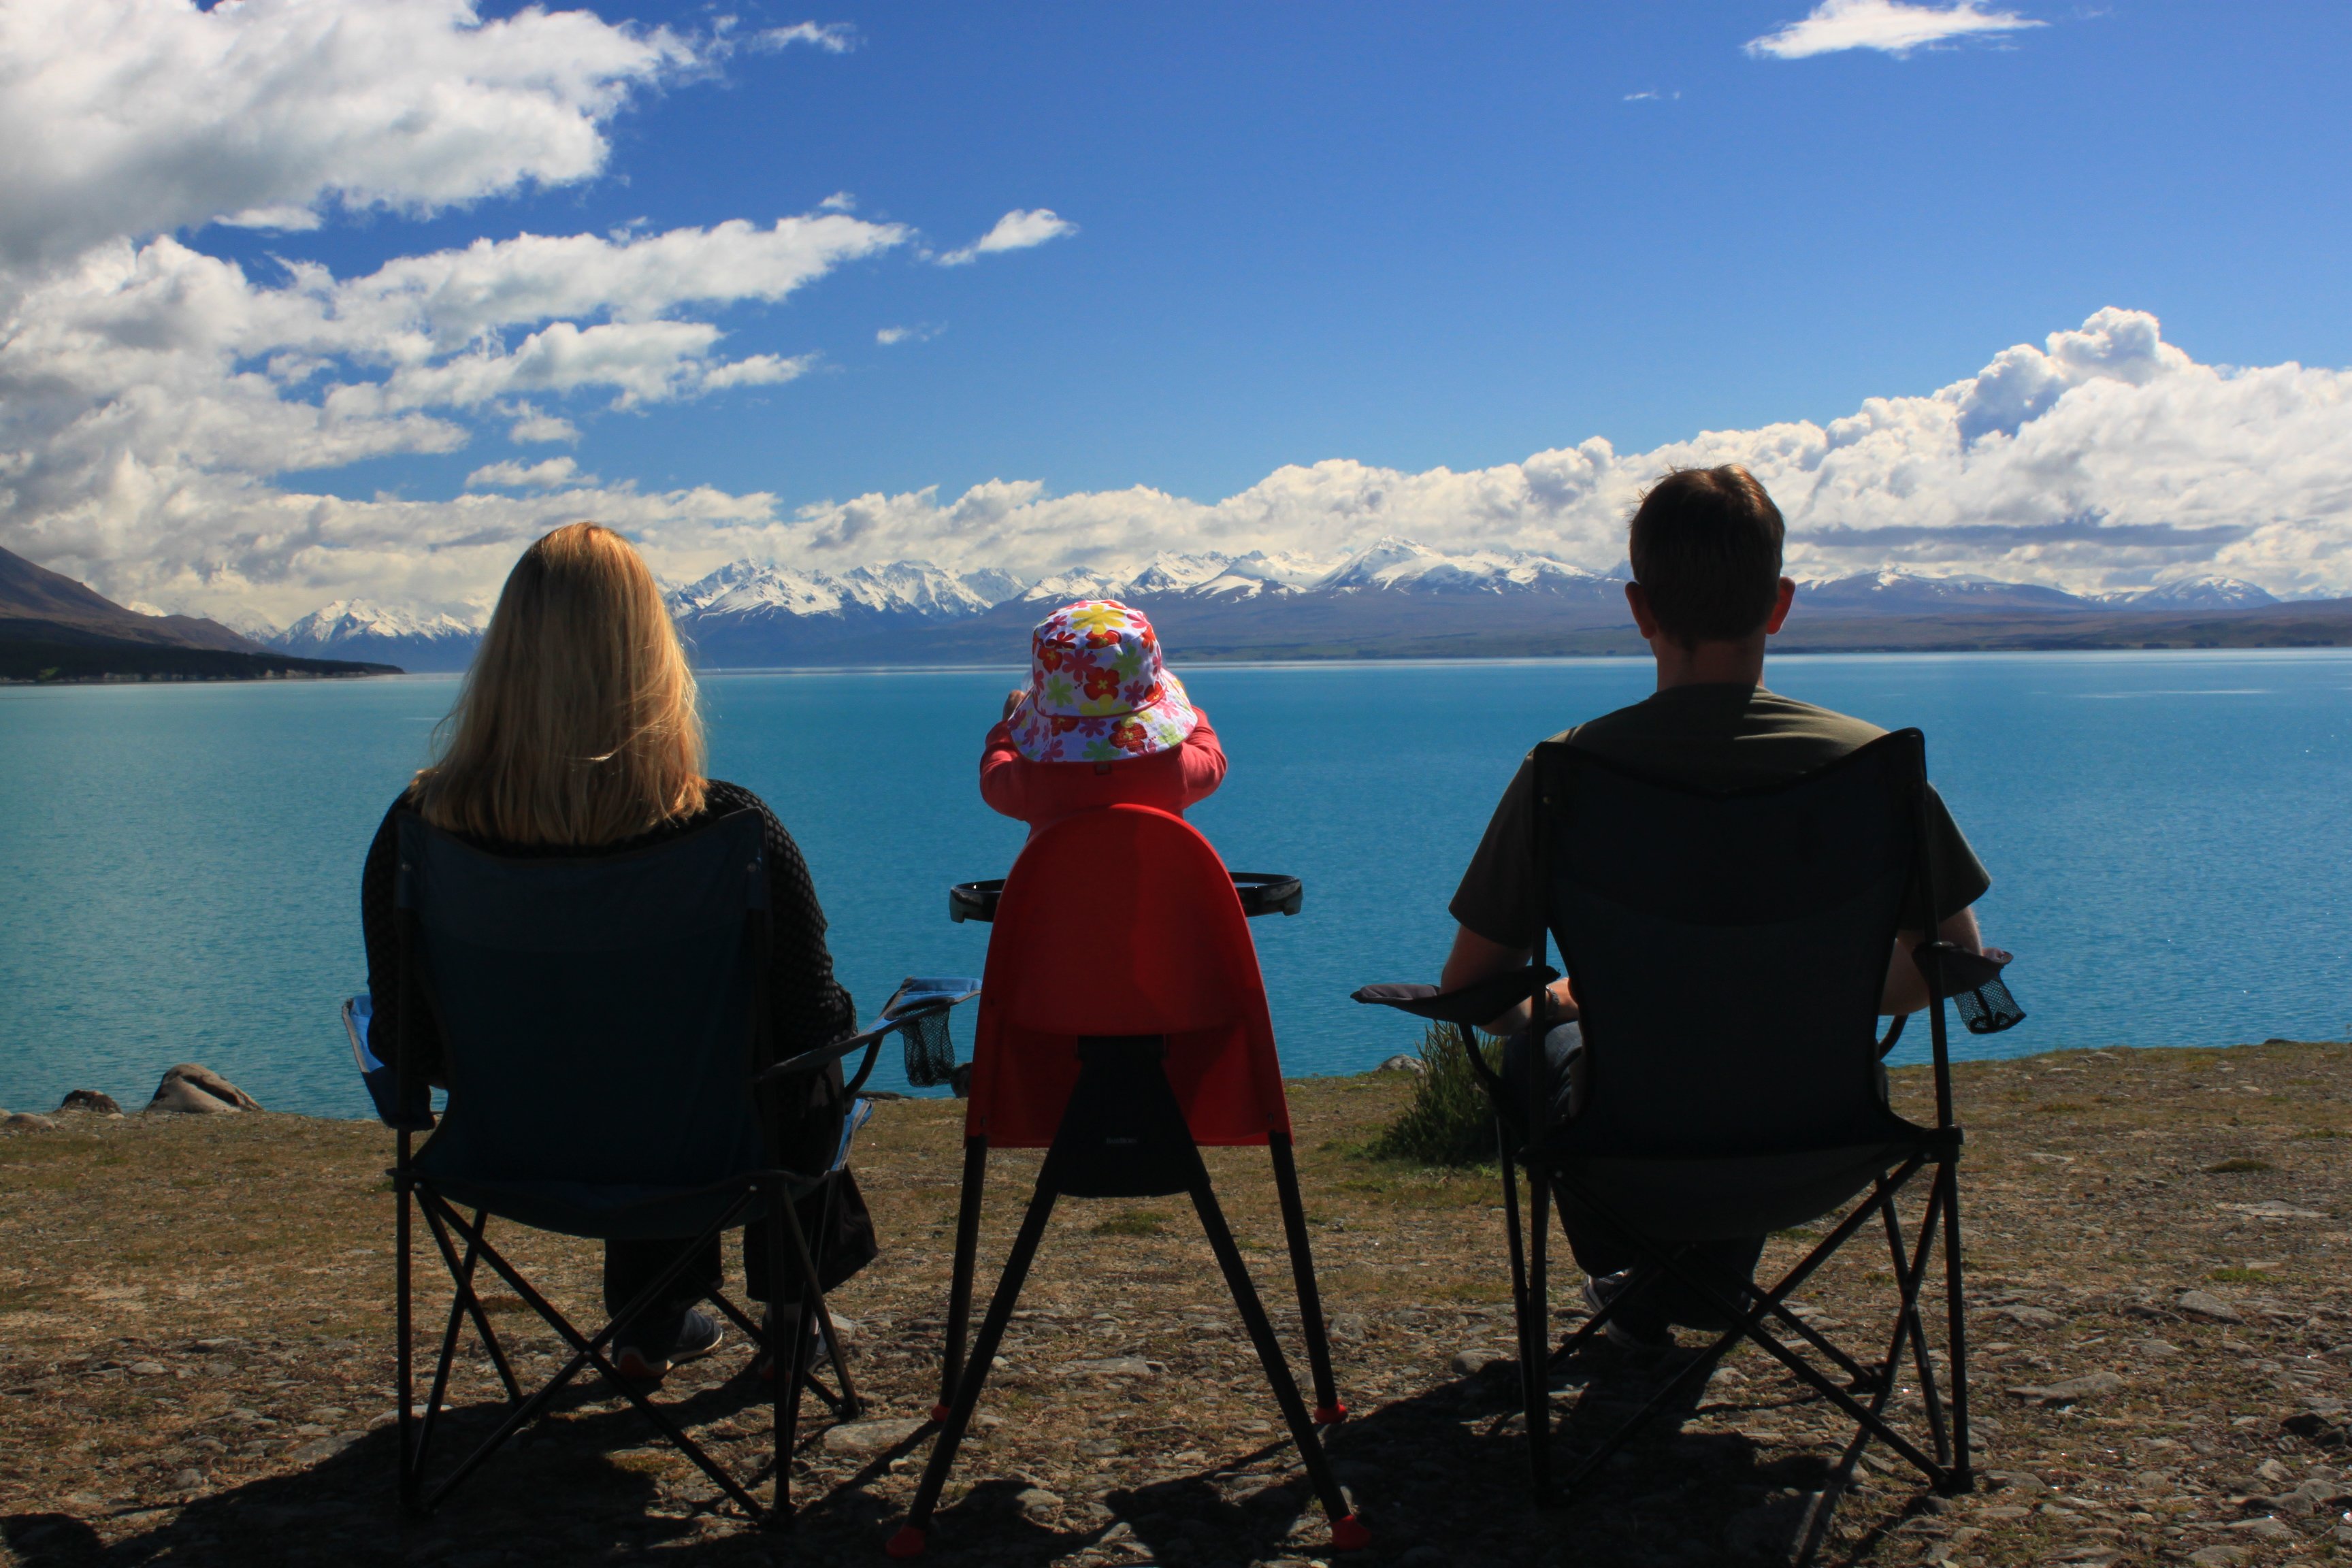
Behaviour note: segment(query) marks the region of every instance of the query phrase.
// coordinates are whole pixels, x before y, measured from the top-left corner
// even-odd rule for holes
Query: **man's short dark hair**
[[[1686,647],[1704,642],[1745,638],[1763,627],[1772,613],[1781,571],[1785,526],[1780,512],[1760,484],[1740,465],[1673,471],[1647,492],[1631,521],[1629,553],[1634,578],[1642,585],[1662,630]]]

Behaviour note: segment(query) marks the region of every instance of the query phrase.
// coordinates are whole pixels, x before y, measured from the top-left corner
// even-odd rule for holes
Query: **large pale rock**
[[[184,1063],[173,1066],[164,1073],[154,1096],[147,1107],[148,1111],[207,1114],[261,1110],[262,1107],[252,1097],[210,1069],[197,1064]]]
[[[823,1442],[828,1453],[863,1457],[882,1453],[911,1439],[928,1424],[916,1418],[878,1418],[837,1425],[826,1430]]]
[[[22,1112],[11,1113],[0,1112],[0,1130],[21,1132],[29,1132],[54,1130],[57,1124],[49,1118],[32,1113]]]

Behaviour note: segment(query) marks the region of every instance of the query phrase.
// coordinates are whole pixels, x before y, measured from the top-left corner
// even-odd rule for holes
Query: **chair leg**
[[[985,1181],[987,1145],[985,1135],[966,1138],[942,1367],[941,1392],[930,1415],[935,1422],[946,1420],[961,1380],[976,1260],[977,1237]]]
[[[768,1227],[769,1354],[772,1362],[772,1435],[775,1477],[769,1521],[789,1519],[791,1512],[791,1466],[807,1336],[803,1318],[793,1317],[789,1331],[794,1342],[788,1358],[779,1340],[787,1333],[786,1292],[788,1277],[784,1215],[793,1211],[788,1194],[768,1194],[768,1212],[760,1222]]]
[[[395,1377],[398,1405],[397,1433],[398,1442],[397,1486],[400,1506],[406,1510],[416,1510],[419,1491],[419,1468],[414,1448],[412,1336],[412,1180],[407,1170],[411,1132],[399,1132],[399,1153],[395,1177]]]
[[[889,1540],[885,1549],[891,1557],[908,1558],[924,1552],[934,1512],[1056,1200],[1059,1152],[1049,1152],[965,1368],[904,1524]]]
[[[1571,1490],[1630,1437],[1690,1375],[1702,1367],[1710,1367],[1741,1337],[1749,1340],[1941,1488],[1949,1485],[1949,1472],[1892,1428],[1874,1408],[1865,1407],[1766,1330],[1767,1318],[1795,1322],[1782,1303],[1789,1295],[1858,1230],[1874,1209],[1871,1203],[1860,1203],[1768,1292],[1748,1288],[1749,1303],[1736,1305],[1709,1281],[1686,1267],[1678,1254],[1666,1254],[1622,1223],[1586,1193],[1579,1192],[1578,1199],[1655,1266],[1725,1313],[1735,1324],[1694,1363],[1673,1378],[1594,1453],[1587,1456],[1567,1480]],[[1914,1155],[1887,1184],[1887,1191],[1899,1190],[1925,1161]],[[1878,1392],[1882,1402],[1892,1380],[1883,1380]]]
[[[1524,1337],[1520,1356],[1524,1418],[1529,1447],[1530,1481],[1538,1502],[1547,1499],[1550,1490],[1550,1426],[1549,1345],[1550,1318],[1547,1263],[1547,1241],[1550,1193],[1541,1166],[1527,1166],[1529,1182],[1527,1305],[1519,1315]]]
[[[856,1419],[863,1412],[863,1402],[856,1390],[847,1354],[837,1338],[829,1312],[820,1312],[819,1321],[825,1354],[832,1363],[839,1391],[838,1399],[828,1399],[838,1419],[848,1421]],[[823,1259],[834,1234],[834,1222],[839,1199],[842,1173],[838,1167],[825,1176],[825,1195],[817,1242],[814,1249],[821,1279]],[[814,1385],[814,1371],[809,1381]]]
[[[603,1352],[622,1324],[647,1308],[683,1272],[695,1249],[688,1248],[593,1337],[584,1336],[494,1247],[483,1243],[480,1258],[551,1328],[573,1348],[573,1356],[545,1384],[518,1405],[422,1502],[426,1510],[437,1506],[492,1453],[531,1419],[583,1368],[593,1364],[609,1386],[637,1408],[656,1429],[757,1522],[768,1514],[746,1489],[640,1390],[621,1376]],[[457,1258],[444,1224],[463,1225],[462,1217],[429,1191],[420,1195],[420,1205],[446,1261]],[[747,1192],[695,1241],[697,1246],[728,1229],[751,1199]]]
[[[1347,1419],[1348,1408],[1338,1397],[1329,1349],[1328,1324],[1324,1316],[1297,1182],[1292,1137],[1286,1131],[1269,1134],[1269,1148],[1301,1316],[1301,1325],[1317,1405],[1312,1417],[1318,1426],[1336,1425]]]
[[[1969,1445],[1964,1286],[1956,1164],[1948,1160],[1939,1164],[1936,1185],[1943,1199],[1944,1245],[1946,1272],[1953,1458],[1948,1489],[1958,1493],[1973,1490],[1974,1479]]]
[[[1331,1524],[1335,1551],[1357,1550],[1370,1544],[1370,1534],[1354,1513],[1339,1486],[1219,1205],[1197,1146],[1191,1146],[1189,1188],[1192,1202],[1314,1488]]]
[[[1895,1334],[1886,1360],[1887,1382],[1890,1390],[1907,1340],[1920,1384],[1923,1406],[1940,1464],[1951,1463],[1951,1448],[1923,1325],[1917,1309],[1917,1298],[1938,1220],[1940,1194],[1931,1190],[1916,1253],[1906,1258],[1899,1220],[1892,1196],[1882,1182],[1877,1201],[1883,1216],[1901,1303]]]

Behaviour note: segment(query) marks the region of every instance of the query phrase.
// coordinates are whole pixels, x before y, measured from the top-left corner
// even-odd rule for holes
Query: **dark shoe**
[[[1667,1323],[1644,1310],[1645,1302],[1637,1301],[1612,1312],[1601,1329],[1607,1341],[1620,1349],[1639,1353],[1652,1353],[1674,1348],[1675,1342]],[[1601,1277],[1589,1277],[1583,1288],[1586,1300],[1596,1315],[1624,1294],[1632,1283],[1633,1273],[1630,1269]]]
[[[716,1320],[698,1310],[688,1310],[683,1316],[683,1321],[666,1356],[653,1355],[636,1345],[617,1346],[614,1358],[615,1368],[624,1377],[635,1381],[658,1381],[677,1364],[710,1354],[719,1347],[725,1337],[723,1329]]]

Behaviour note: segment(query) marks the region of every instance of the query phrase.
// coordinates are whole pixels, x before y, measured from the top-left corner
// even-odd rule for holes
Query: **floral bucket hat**
[[[1032,634],[1032,682],[1010,721],[1014,746],[1030,762],[1105,762],[1151,755],[1181,745],[1199,721],[1181,681],[1164,668],[1160,642],[1146,616],[1114,600],[1073,603],[1051,614]]]

